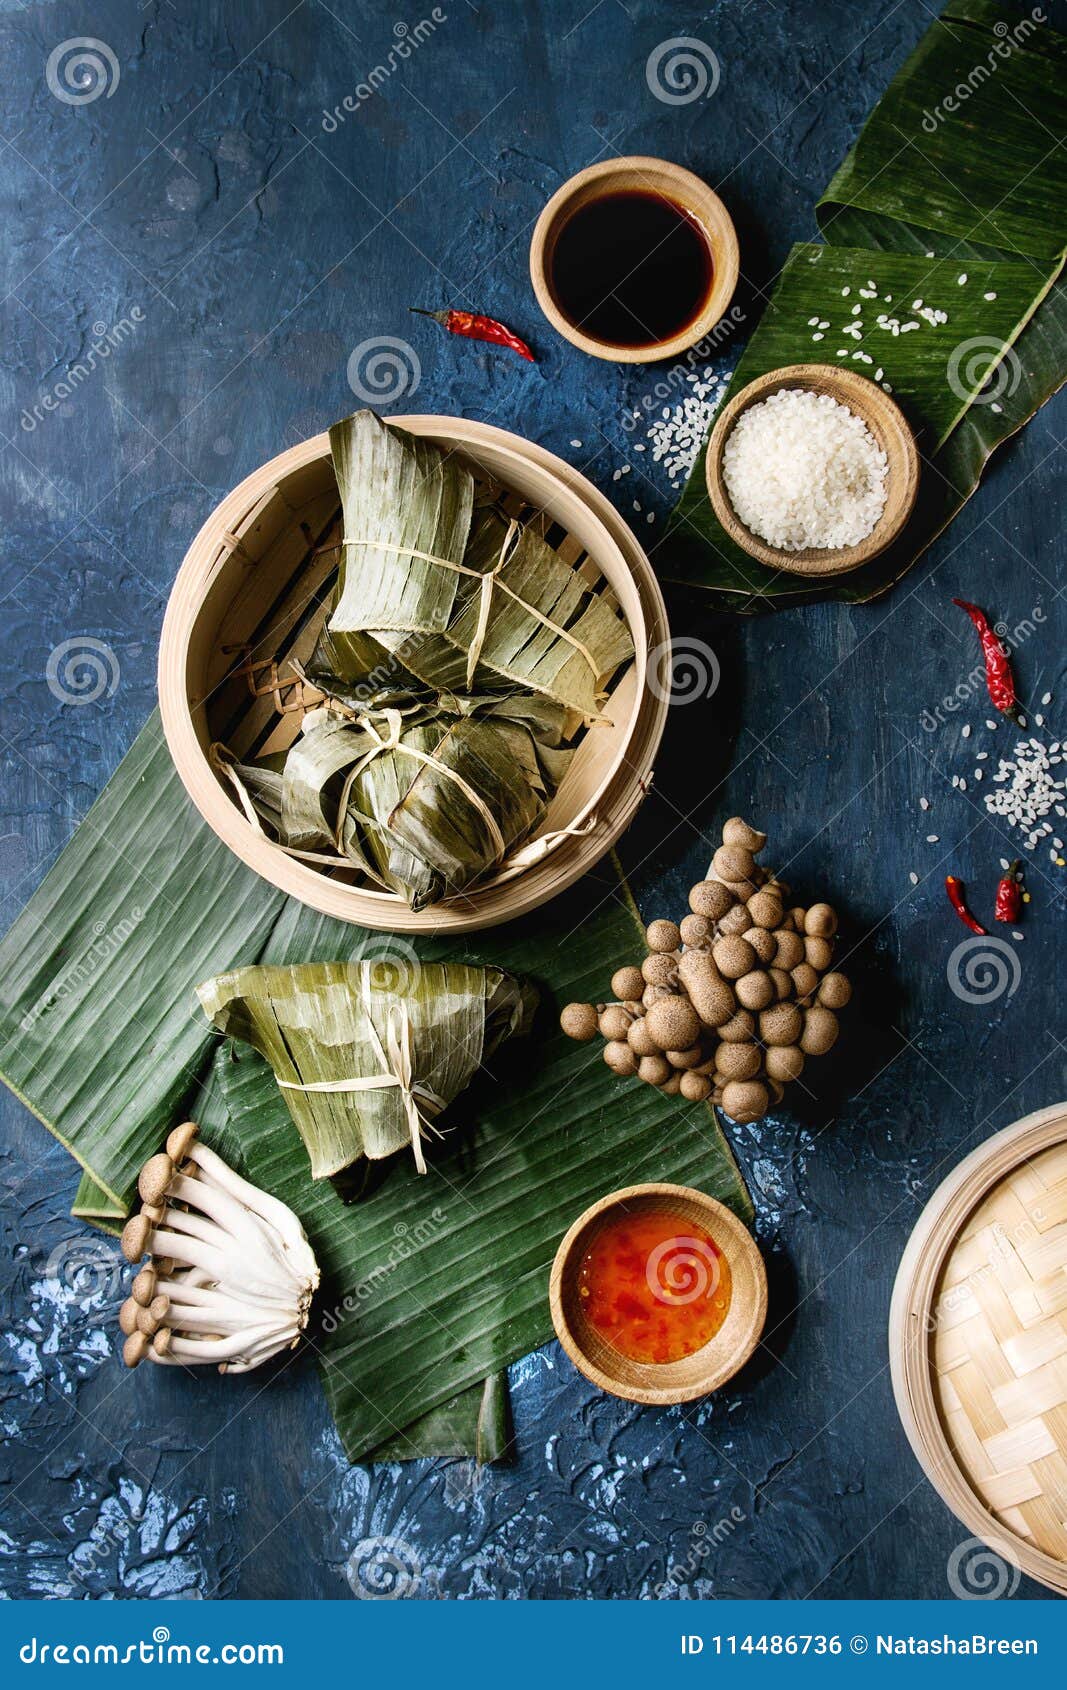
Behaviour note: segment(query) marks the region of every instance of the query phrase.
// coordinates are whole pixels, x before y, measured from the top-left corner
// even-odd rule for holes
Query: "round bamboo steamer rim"
[[[203,636],[199,614],[243,520],[287,477],[329,454],[329,437],[324,433],[282,453],[245,479],[211,514],[191,544],[169,599],[160,644],[158,687],[164,732],[176,769],[197,809],[224,843],[262,878],[324,914],[372,929],[396,932],[478,931],[528,914],[571,886],[616,843],[648,792],[670,697],[665,686],[647,684],[648,662],[659,664],[670,651],[670,635],[661,589],[641,546],[606,498],[578,472],[542,448],[507,431],[465,419],[435,416],[399,416],[388,419],[409,431],[455,445],[478,461],[480,448],[505,483],[509,465],[547,491],[544,506],[564,528],[579,517],[602,537],[601,550],[615,561],[606,574],[628,620],[635,648],[629,721],[611,767],[592,791],[585,793],[570,823],[595,822],[588,833],[563,839],[528,869],[502,872],[462,895],[415,913],[395,894],[343,884],[291,857],[255,830],[223,789],[209,763],[192,714],[204,702],[190,697],[191,645]]]
[[[857,568],[883,552],[901,532],[914,507],[919,484],[919,456],[912,431],[899,406],[876,383],[848,369],[824,364],[801,364],[779,368],[750,382],[728,402],[717,418],[708,443],[705,466],[709,498],[720,525],[739,547],[768,567],[798,575],[812,577],[838,576]],[[722,476],[722,458],[727,439],[741,413],[787,386],[830,396],[864,421],[888,461],[885,508],[870,535],[852,547],[808,548],[790,552],[769,545],[746,527],[735,514]]]
[[[1057,1593],[1067,1594],[1067,1102],[1030,1114],[982,1144],[947,1177],[924,1209],[905,1249],[893,1292],[889,1330],[891,1375],[897,1408],[915,1456],[942,1499],[968,1530],[1025,1573]]]
[[[755,1351],[765,1325],[768,1298],[766,1272],[761,1253],[750,1232],[730,1209],[698,1189],[669,1183],[643,1183],[613,1191],[587,1208],[566,1233],[557,1251],[550,1274],[549,1297],[553,1326],[564,1350],[579,1371],[598,1388],[626,1401],[662,1406],[683,1403],[709,1394],[734,1376]],[[585,1320],[578,1293],[578,1272],[591,1242],[606,1219],[637,1209],[666,1211],[705,1230],[728,1258],[732,1283],[730,1305],[721,1329],[701,1350],[674,1363],[641,1363],[621,1354]]]

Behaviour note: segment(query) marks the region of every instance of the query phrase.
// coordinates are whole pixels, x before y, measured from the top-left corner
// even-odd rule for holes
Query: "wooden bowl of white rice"
[[[817,363],[782,367],[750,382],[726,405],[715,423],[707,449],[706,470],[710,501],[721,526],[744,551],[767,566],[798,575],[824,577],[850,572],[877,555],[897,537],[912,512],[918,488],[919,458],[912,432],[897,403],[876,383],[851,371]]]

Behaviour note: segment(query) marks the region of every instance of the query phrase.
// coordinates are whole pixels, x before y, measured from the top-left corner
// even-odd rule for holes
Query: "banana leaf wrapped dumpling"
[[[270,1063],[293,1120],[307,1148],[314,1178],[331,1177],[363,1157],[376,1161],[410,1145],[420,1172],[426,1171],[421,1142],[439,1115],[465,1089],[478,1069],[505,1039],[527,1032],[538,1000],[534,989],[501,970],[453,963],[411,963],[398,972],[394,961],[244,967],[210,979],[196,988],[203,1011],[222,1033],[249,1043]]]
[[[539,825],[573,754],[561,742],[567,712],[547,698],[532,694],[506,699],[451,698],[432,708],[417,706],[352,716],[324,708],[309,712],[278,776],[260,765],[239,766],[233,771],[260,816],[289,851],[318,860],[331,851],[361,870],[368,879],[405,897],[415,910],[460,893],[490,872]]]
[[[599,713],[607,680],[634,654],[628,627],[616,610],[531,527],[512,522],[494,502],[478,499],[471,472],[457,454],[404,432],[365,409],[332,427],[329,435],[345,522],[340,577],[327,628],[329,669],[348,686],[388,681],[415,691],[486,693],[528,688],[590,719]]]

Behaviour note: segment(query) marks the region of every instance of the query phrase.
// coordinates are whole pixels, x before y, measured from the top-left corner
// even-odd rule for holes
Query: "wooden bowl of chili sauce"
[[[738,1372],[757,1346],[766,1320],[767,1288],[763,1257],[746,1227],[722,1203],[691,1187],[658,1183],[631,1186],[609,1194],[584,1212],[566,1234],[556,1254],[550,1280],[550,1304],[554,1326],[562,1346],[581,1373],[601,1389],[626,1400],[655,1405],[677,1404],[709,1394]]]

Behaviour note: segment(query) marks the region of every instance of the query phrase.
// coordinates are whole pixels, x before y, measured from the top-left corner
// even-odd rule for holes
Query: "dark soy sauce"
[[[577,209],[560,230],[551,258],[551,286],[559,309],[572,323],[593,338],[625,347],[645,347],[670,339],[690,325],[709,297],[713,271],[712,257],[704,231],[677,203],[659,194],[642,190],[625,190],[601,195]]]

